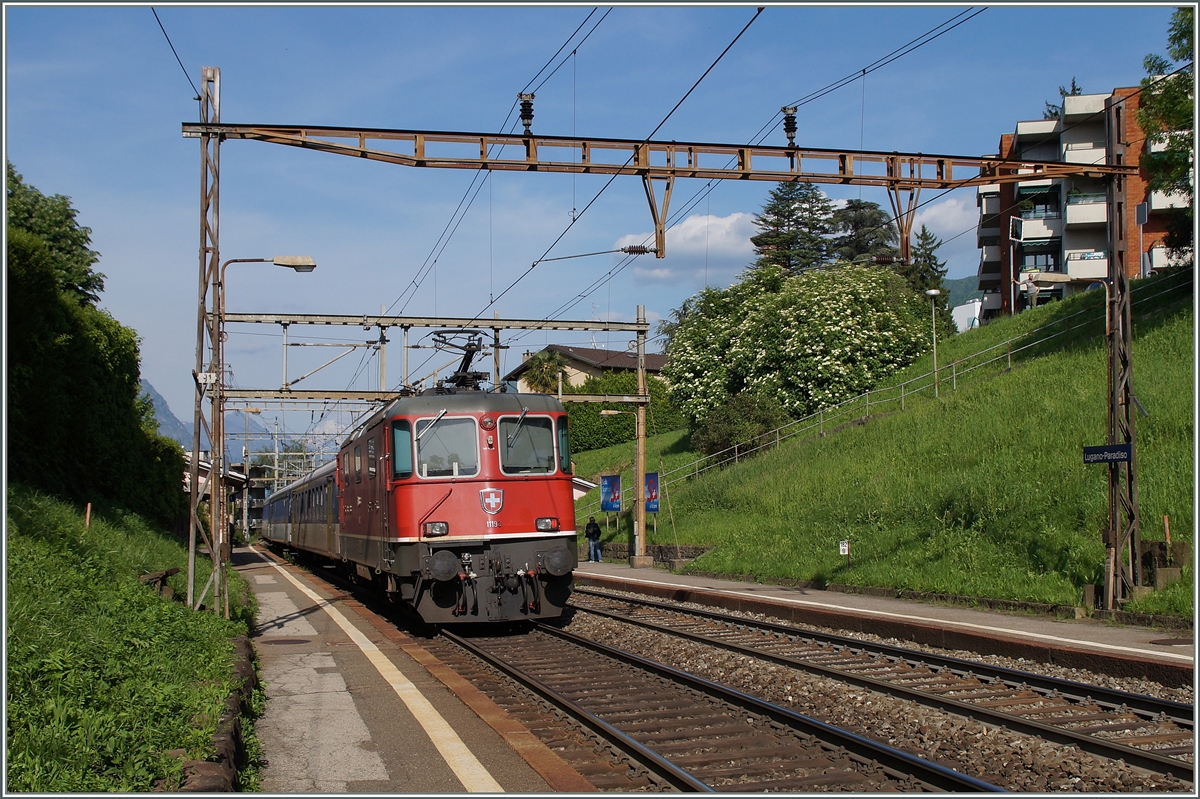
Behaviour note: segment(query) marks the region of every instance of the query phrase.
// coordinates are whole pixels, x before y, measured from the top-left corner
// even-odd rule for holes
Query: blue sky
[[[5,155],[32,186],[70,196],[102,257],[97,268],[107,276],[102,305],[142,335],[143,374],[186,422],[191,417],[197,277],[199,154],[197,140],[181,138],[179,125],[199,118],[193,91],[148,6],[5,6]],[[520,92],[588,15],[593,6],[474,7],[166,6],[155,7],[193,83],[204,65],[222,69],[222,121],[497,132]],[[1034,119],[1073,77],[1087,94],[1138,83],[1145,54],[1164,52],[1172,6],[996,6],[903,58],[799,109],[797,141],[801,146],[985,155],[1022,119]],[[222,146],[221,258],[309,254],[320,266],[308,276],[257,263],[229,267],[229,311],[377,314],[413,282],[471,181],[471,172],[406,168],[236,140]],[[861,69],[965,10],[968,6],[769,6],[654,138],[744,144],[784,105]],[[536,94],[534,132],[633,139],[647,136],[753,15],[755,7],[617,6]],[[474,316],[530,267],[607,181],[607,177],[511,173],[493,175],[403,312],[412,315]],[[700,201],[668,237],[668,258],[643,257],[560,316],[631,320],[639,303],[656,322],[705,284],[725,286],[754,258],[747,238],[771,184],[725,182]],[[653,228],[640,180],[618,177],[548,256],[604,251],[647,236]],[[543,263],[496,304],[502,317],[541,318],[573,299],[617,263],[611,255]],[[943,239],[951,278],[975,274],[974,191],[964,189],[928,203],[917,217]],[[237,385],[264,387],[281,381],[280,338],[277,329],[234,333],[226,349]],[[547,343],[591,344],[587,334],[540,333],[509,341],[505,370]],[[355,353],[299,387],[344,388],[361,366]],[[288,377],[300,376],[339,350],[290,348]],[[823,187],[832,198],[888,202],[880,188]],[[701,181],[679,181],[671,207],[677,210],[702,187]],[[395,383],[403,354],[395,343],[388,350],[388,383]],[[348,327],[332,337],[363,341],[368,333]],[[576,44],[609,7],[601,7],[575,39]],[[596,344],[622,347],[627,336],[614,335]],[[367,364],[355,385],[374,387]],[[431,350],[412,354],[414,375]],[[784,144],[780,128],[766,142]]]

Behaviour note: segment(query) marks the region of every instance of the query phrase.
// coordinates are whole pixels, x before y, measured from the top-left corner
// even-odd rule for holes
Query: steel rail
[[[491,665],[569,715],[614,745],[634,760],[662,777],[671,785],[681,791],[702,792],[716,792],[713,788],[591,713],[578,704],[564,697],[542,682],[459,636],[443,629],[440,634],[447,639]]]
[[[1189,782],[1193,782],[1194,766],[1188,762],[1046,724],[959,700],[787,656],[773,654],[767,651],[597,609],[575,606],[579,610],[704,644],[888,694],[901,696],[924,705],[1004,726],[1022,733],[1069,745],[1111,759],[1122,759],[1129,764],[1158,773],[1170,773]],[[1192,706],[1165,700],[968,661],[828,634],[815,634],[807,630],[691,609],[683,609],[651,601],[617,597],[583,589],[575,589],[580,592],[659,608],[682,615],[693,615],[715,621],[844,646],[853,651],[878,653],[893,658],[946,668],[953,673],[971,672],[978,676],[991,677],[1011,687],[1015,679],[1031,688],[1058,692],[1070,698],[1118,708],[1123,704],[1130,709],[1152,714],[1163,713],[1184,727],[1191,729]]]
[[[894,775],[903,778],[911,777],[935,788],[948,791],[989,792],[1006,792],[997,786],[848,731],[675,668],[571,633],[548,625],[536,623],[536,629],[606,656],[650,672],[766,717],[829,744],[840,747],[853,756],[876,763]]]
[[[1029,687],[1047,691],[1056,691],[1069,696],[1118,707],[1122,705],[1149,715],[1164,714],[1182,726],[1193,727],[1194,706],[1169,700],[983,663],[830,633],[824,633],[783,624],[750,619],[694,608],[685,608],[653,600],[609,594],[584,587],[576,587],[573,592],[621,602],[629,602],[682,614],[693,615],[717,621],[825,642],[858,650],[867,650],[910,661],[918,661],[957,671],[971,671],[977,676],[984,676],[1012,684],[1024,683]]]

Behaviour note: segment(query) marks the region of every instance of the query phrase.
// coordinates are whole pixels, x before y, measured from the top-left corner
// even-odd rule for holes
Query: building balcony
[[[1110,94],[1083,94],[1064,96],[1062,106],[1064,119],[1068,121],[1078,121],[1083,118],[1102,113],[1105,109],[1105,102]]]
[[[1000,200],[998,192],[999,186],[989,186],[985,187],[981,187],[977,195],[977,206],[980,210],[980,215],[994,215],[999,213],[1000,209]],[[982,192],[984,188],[994,188],[996,192],[986,193]]]
[[[987,292],[982,297],[982,310],[999,310],[1002,306],[1002,295],[998,292]]]
[[[1101,279],[1108,277],[1108,260],[1106,251],[1096,251],[1067,251],[1066,256],[1067,274],[1072,280]]]
[[[1018,121],[1015,133],[1017,138],[1034,137],[1042,137],[1059,134],[1061,127],[1061,122],[1056,119],[1050,120],[1040,120]]]
[[[1155,246],[1150,249],[1147,254],[1148,266],[1151,271],[1156,271],[1166,269],[1171,266],[1167,248],[1162,246]]]
[[[1107,221],[1107,205],[1102,194],[1099,201],[1076,201],[1072,198],[1068,198],[1065,223],[1067,227],[1092,226],[1104,226]],[[1096,195],[1078,195],[1082,197],[1092,197]]]
[[[1103,142],[1078,142],[1063,145],[1061,155],[1062,160],[1068,163],[1094,165],[1106,163],[1106,150]]]
[[[1174,192],[1151,192],[1148,202],[1150,211],[1162,211],[1177,208],[1187,207],[1187,198],[1182,194]]]
[[[1044,215],[1033,218],[1012,217],[1010,221],[1010,238],[1016,241],[1025,242],[1037,241],[1061,237],[1063,229],[1063,220],[1056,210],[1053,216]],[[1036,214],[1040,212],[1033,211],[1027,213]]]
[[[999,263],[1001,259],[1001,249],[999,245],[986,245],[981,248],[981,263]]]

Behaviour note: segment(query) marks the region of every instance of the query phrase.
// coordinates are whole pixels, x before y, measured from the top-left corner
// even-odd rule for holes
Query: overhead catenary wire
[[[180,67],[193,90],[194,100],[201,101],[200,93],[188,73],[181,60],[154,7],[150,9]]]
[[[488,303],[473,319],[477,320],[485,312],[523,280],[558,244],[615,180],[619,175],[615,172],[604,185],[546,249],[542,256],[505,288],[493,301]],[[763,12],[764,7],[759,7],[754,15],[666,115],[645,138],[643,142],[648,142],[662,127],[718,64]],[[633,159],[632,153],[622,166],[627,166]]]
[[[388,308],[389,312],[404,299],[401,313],[407,307],[454,236],[485,182],[490,180],[491,172],[481,171],[474,175],[454,211],[415,276]],[[575,38],[579,32],[599,8],[594,8],[520,92],[525,92]],[[518,123],[512,116],[518,105],[515,99],[500,127],[501,132],[512,122],[507,133],[511,133]],[[573,53],[587,40],[612,9],[610,8],[573,48]]]
[[[986,9],[968,8],[856,71],[826,85],[794,101],[789,105],[801,107],[850,84],[855,80],[892,63],[908,55],[983,13]],[[623,259],[620,263],[569,301],[547,315],[547,322],[573,307],[622,271],[631,263],[633,259]],[[668,230],[682,219],[715,189],[718,180],[709,180],[702,186],[679,208],[671,214],[667,222]],[[750,144],[760,144],[772,130],[781,113],[777,112],[752,136]],[[526,331],[515,336],[513,340],[520,340],[533,331]],[[648,236],[642,243],[647,244],[653,236]]]

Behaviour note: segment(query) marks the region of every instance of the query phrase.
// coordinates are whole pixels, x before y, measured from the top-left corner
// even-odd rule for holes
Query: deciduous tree
[[[1178,68],[1162,56],[1149,54],[1143,62],[1148,76],[1141,82],[1142,95],[1136,118],[1151,145],[1161,145],[1163,149],[1144,153],[1142,160],[1149,175],[1149,188],[1153,191],[1174,192],[1187,198],[1187,207],[1173,210],[1168,225],[1167,245],[1176,264],[1190,264],[1193,260],[1194,179],[1193,170],[1195,104],[1194,99],[1194,8],[1184,7],[1176,10],[1172,17],[1168,35],[1168,54],[1174,62],[1184,62]]]

